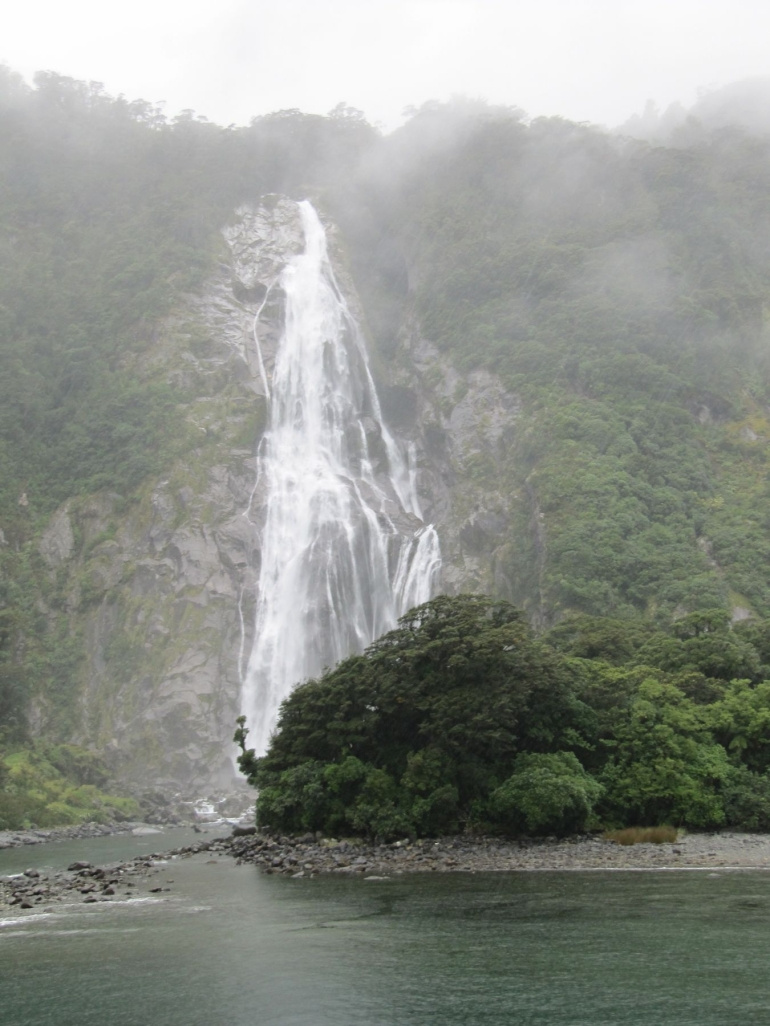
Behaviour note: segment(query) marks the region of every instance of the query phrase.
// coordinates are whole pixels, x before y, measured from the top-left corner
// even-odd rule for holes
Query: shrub
[[[767,775],[752,772],[744,766],[734,768],[723,790],[726,821],[729,826],[740,830],[766,832],[770,830],[770,779]]]
[[[564,834],[584,830],[596,802],[604,790],[583,768],[573,753],[568,752],[523,754],[516,758],[514,774],[490,795],[489,807],[493,819],[502,829],[516,833],[524,831],[534,834]]]

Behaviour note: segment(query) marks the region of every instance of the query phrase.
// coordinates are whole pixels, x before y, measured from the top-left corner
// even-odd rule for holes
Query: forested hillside
[[[401,146],[413,131],[417,147],[429,136],[420,123],[443,124],[448,135],[409,169],[383,229],[384,238],[400,240],[409,284],[403,300],[418,316],[421,330],[459,368],[488,367],[522,400],[524,415],[504,465],[509,490],[529,495],[530,513],[542,519],[545,560],[532,550],[539,540],[527,522],[517,522],[510,536],[512,597],[548,623],[566,610],[629,616],[679,613],[715,605],[768,614],[768,525],[765,517],[768,362],[767,306],[770,281],[770,142],[738,131],[704,132],[685,146],[654,147],[555,119],[524,124],[513,114],[488,112],[462,120],[452,136],[450,111],[425,111],[402,130]]]
[[[221,128],[189,112],[169,122],[149,103],[107,97],[99,86],[43,73],[31,89],[6,69],[0,79],[0,749],[32,742],[76,742],[99,754],[103,743],[84,706],[84,670],[91,620],[115,595],[90,572],[130,510],[142,509],[151,488],[181,460],[193,466],[205,441],[188,413],[206,394],[197,378],[156,365],[174,319],[185,317],[184,353],[204,365],[213,345],[209,330],[189,322],[189,298],[202,290],[222,261],[222,229],[237,207],[271,191],[312,199],[337,227],[337,258],[358,290],[386,411],[400,436],[418,438],[426,482],[441,481],[441,498],[430,498],[439,528],[475,497],[478,503],[448,562],[462,581],[461,539],[499,595],[521,606],[538,629],[580,612],[664,628],[696,610],[719,608],[736,619],[770,617],[770,522],[768,515],[770,232],[770,138],[738,128],[709,129],[692,121],[660,146],[554,118],[529,121],[519,111],[461,102],[423,107],[399,130],[384,137],[344,104],[323,118],[290,110],[258,117],[246,128]],[[489,446],[449,465],[452,416],[473,402],[479,373],[514,416]],[[76,526],[65,558],[54,567],[41,556],[40,539],[61,503],[92,496],[111,510],[91,536]],[[146,638],[116,634],[105,672],[130,689]],[[492,543],[471,538],[492,490],[498,497]],[[260,419],[237,442],[254,451]],[[431,362],[415,360],[417,342],[434,354]]]

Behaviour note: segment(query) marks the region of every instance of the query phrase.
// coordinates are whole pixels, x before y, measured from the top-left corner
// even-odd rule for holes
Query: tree
[[[708,729],[705,713],[673,685],[650,678],[642,683],[618,725],[613,738],[605,742],[612,753],[599,778],[607,791],[601,809],[605,816],[628,825],[652,825],[664,823],[701,828],[712,828],[724,824],[725,817],[722,789],[732,772],[724,747],[715,743]]]
[[[517,757],[514,774],[490,795],[489,807],[495,821],[511,832],[525,832],[533,834],[564,834],[584,830],[595,805],[603,792],[602,786],[587,773],[573,753],[568,752],[523,754]]]
[[[478,596],[439,597],[402,616],[397,628],[375,641],[363,655],[351,657],[323,676],[300,685],[283,703],[278,727],[265,758],[255,760],[245,748],[245,725],[241,722],[236,738],[242,746],[241,765],[259,789],[258,816],[261,824],[278,829],[340,829],[383,836],[406,832],[429,833],[445,832],[465,826],[495,788],[512,773],[518,752],[531,748],[559,751],[577,737],[576,727],[582,707],[570,693],[571,678],[555,655],[535,640],[523,614],[508,603]]]

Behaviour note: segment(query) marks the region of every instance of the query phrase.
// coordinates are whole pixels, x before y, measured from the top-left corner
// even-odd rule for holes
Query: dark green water
[[[0,1021],[5,1026],[199,1026],[252,1026],[572,1026],[762,1024],[770,1023],[770,873],[550,873],[397,877],[383,882],[336,878],[290,880],[201,856],[165,866],[162,877],[173,880],[171,893],[142,904],[74,906],[0,925]]]

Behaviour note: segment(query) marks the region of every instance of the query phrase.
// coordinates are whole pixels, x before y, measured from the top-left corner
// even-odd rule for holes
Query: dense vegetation
[[[297,688],[286,701],[267,755],[258,760],[246,746],[247,728],[240,722],[241,767],[258,790],[257,813],[260,826],[283,832],[322,831],[328,835],[358,834],[387,839],[468,831],[539,834],[566,833],[591,827],[669,824],[700,828],[770,829],[770,622],[731,626],[721,609],[685,616],[666,631],[605,618],[575,617],[536,639],[521,612],[506,602],[476,596],[440,597],[412,611],[365,652]]]
[[[109,774],[101,759],[92,752],[75,745],[40,743],[16,750],[0,759],[0,830],[15,830],[23,828],[43,828],[92,822],[106,823],[140,818],[140,806],[134,798],[107,793]]]
[[[497,373],[524,408],[506,456],[505,491],[524,498],[511,530],[506,575],[512,583],[508,596],[545,624],[567,611],[616,616],[659,615],[665,623],[675,610],[741,606],[763,617],[770,614],[767,561],[770,551],[766,516],[769,375],[766,312],[770,298],[770,140],[733,129],[708,132],[696,126],[666,147],[610,136],[594,128],[551,118],[525,123],[516,112],[426,107],[390,141],[391,159],[411,155],[385,202],[372,209],[364,247],[382,254],[377,265],[362,251],[354,260],[374,312],[386,278],[390,297],[398,296],[396,269],[401,258],[401,304],[417,313],[421,331],[464,370],[482,367]],[[396,344],[386,327],[400,324],[392,303],[376,323],[381,346]],[[548,550],[544,563],[533,542],[531,521],[541,516]],[[478,465],[473,471],[482,484],[496,469]],[[363,231],[361,219],[349,225],[351,238]]]

